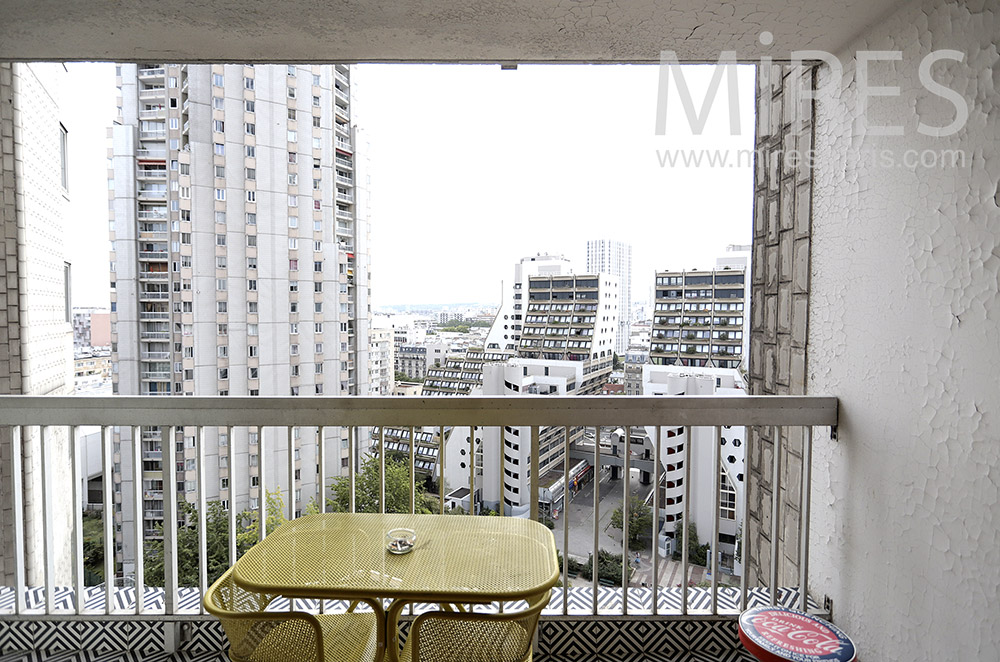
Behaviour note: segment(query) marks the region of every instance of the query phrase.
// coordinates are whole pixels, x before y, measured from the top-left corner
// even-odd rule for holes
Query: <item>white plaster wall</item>
[[[838,441],[821,434],[815,443],[810,575],[813,593],[832,596],[835,621],[858,641],[861,660],[995,660],[1000,658],[1000,634],[995,613],[1000,577],[1000,454],[998,410],[1000,358],[996,329],[1000,313],[1000,215],[997,192],[1000,164],[1000,7],[994,0],[928,1],[909,4],[868,31],[842,53],[845,90],[822,94],[817,110],[808,393],[837,395],[842,403]],[[934,78],[968,100],[970,116],[963,130],[945,139],[918,135],[915,124],[946,125],[955,117],[953,105],[921,88],[916,74],[919,61],[928,51],[949,48],[965,52],[965,63],[943,62],[932,68]],[[872,100],[866,128],[851,124],[859,107],[852,55],[862,49],[903,50],[902,61],[872,65],[872,85],[900,85],[901,96]],[[959,149],[968,153],[965,167],[908,170],[864,160],[883,148],[898,159],[904,149]],[[873,136],[871,125],[902,124],[906,133],[899,137]],[[827,69],[820,74],[820,85],[831,77]]]

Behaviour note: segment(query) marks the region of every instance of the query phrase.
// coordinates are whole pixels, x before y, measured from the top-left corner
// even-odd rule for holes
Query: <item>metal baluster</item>
[[[324,425],[317,428],[317,454],[319,467],[318,504],[320,513],[326,513],[326,498],[325,494],[326,466],[326,448],[325,441],[326,429]],[[339,438],[338,440],[338,449],[339,447]]]
[[[81,458],[81,453],[77,441],[77,426],[69,426],[70,453],[73,487],[73,501],[72,505],[74,516],[73,555],[74,612],[79,615],[83,612],[85,604],[85,597],[83,555],[83,521],[81,517],[83,510]]]
[[[348,463],[349,467],[348,475],[349,485],[349,511],[352,513],[356,512],[356,446],[357,442],[360,437],[360,432],[356,426],[350,426],[348,432],[348,453],[349,459]]]
[[[770,537],[771,535],[770,584],[770,605],[775,606],[777,602],[778,582],[778,561],[779,551],[778,546],[780,486],[781,445],[780,430],[777,426],[772,426],[773,451],[772,474],[772,515]]]
[[[142,484],[143,466],[141,428],[130,426],[133,443],[133,482],[134,520],[135,580],[135,613],[138,615],[143,613],[144,592],[144,537],[143,533],[144,507]],[[161,468],[162,464],[162,440],[161,442]]]
[[[475,514],[474,502],[475,494],[475,436],[476,426],[469,426],[469,476],[470,480],[469,491],[469,509],[468,514]]]
[[[263,540],[267,534],[267,507],[266,509],[267,496],[265,480],[266,457],[265,448],[265,430],[263,426],[258,426],[257,446],[258,454],[258,515],[259,529],[258,534],[259,540]]]
[[[439,445],[438,452],[439,474],[439,510],[442,515],[445,511],[445,465],[445,430],[444,425],[439,425]]]
[[[164,571],[164,615],[172,615],[176,612],[178,605],[177,524],[176,461],[176,439],[178,427],[170,426],[168,430],[169,447],[166,478],[163,482],[163,500],[164,510],[163,533]],[[183,428],[181,428],[182,436],[182,448],[183,446]]]
[[[105,610],[107,614],[112,614],[114,609],[115,560],[114,533],[113,484],[113,458],[111,434],[107,427],[102,427],[102,467],[103,471],[102,484],[103,500],[104,548]]]
[[[229,499],[228,524],[229,538],[228,542],[230,566],[234,565],[237,559],[236,504],[236,495],[239,494],[236,484],[237,473],[235,459],[236,457],[234,431],[232,426],[227,426],[226,430],[227,438],[227,460],[229,486],[228,495]]]
[[[800,611],[806,611],[808,606],[808,579],[810,520],[811,479],[811,460],[813,427],[809,426],[802,429],[803,438],[801,491],[800,522],[800,547],[799,554],[800,572],[799,583],[800,599],[799,607]]]
[[[295,462],[295,443],[294,438],[295,428],[291,426],[286,427],[287,435],[287,442],[288,462],[287,467],[288,489],[288,502],[287,519],[290,521],[295,519]]]
[[[540,484],[538,473],[539,469],[539,426],[535,425],[531,427],[530,468],[531,474],[529,483],[530,505],[530,518],[534,521],[539,521],[538,487]]]
[[[684,426],[685,439],[684,448],[684,473],[682,527],[682,565],[681,594],[682,599],[681,612],[683,616],[688,614],[688,585],[689,563],[688,553],[689,547],[690,486],[691,467],[693,455],[691,448],[692,443],[690,426]]]
[[[629,484],[630,480],[630,468],[629,464],[631,439],[630,426],[626,425],[623,429],[623,492],[622,515],[622,533],[623,537],[622,548],[623,552],[622,557],[622,615],[628,615],[628,590],[630,566],[630,555],[628,541],[629,532],[630,496]]]
[[[713,525],[710,551],[711,555],[710,566],[712,575],[711,588],[711,614],[718,615],[718,570],[720,514],[721,504],[720,499],[721,477],[721,426],[714,426],[713,465]]]
[[[379,458],[380,471],[379,476],[379,501],[380,513],[384,514],[386,512],[385,495],[385,473],[386,469],[385,465],[386,459],[385,434],[385,425],[379,427],[380,435]]]
[[[660,471],[661,467],[660,460],[660,426],[656,426],[655,431],[654,460],[653,483],[654,487],[653,496],[653,511],[652,534],[653,545],[652,556],[652,615],[658,615],[659,547],[659,523],[660,501]]]
[[[749,426],[745,426],[744,450],[745,456],[743,490],[743,507],[742,528],[740,534],[740,550],[742,569],[740,584],[740,590],[741,594],[740,607],[741,612],[749,607],[749,556],[748,552],[749,540],[747,529],[750,520],[749,495],[749,469],[752,456],[752,439],[755,431]]]
[[[416,488],[415,473],[415,449],[416,443],[414,426],[410,426],[409,431],[409,466],[410,488],[410,510],[411,514],[415,514],[415,507],[416,499],[415,492]]]
[[[498,497],[498,515],[502,517],[505,515],[505,473],[506,463],[505,456],[506,434],[505,426],[499,426],[499,438],[498,479],[499,490]],[[501,602],[501,614],[503,604]]]
[[[569,541],[569,480],[570,458],[570,426],[566,425],[564,429],[564,438],[563,497],[563,565],[562,569],[563,577],[563,615],[568,615],[568,584],[569,580],[568,571]]]
[[[41,458],[41,495],[42,517],[41,525],[43,540],[42,548],[43,556],[45,607],[45,613],[49,615],[53,614],[55,610],[54,582],[55,578],[54,552],[52,545],[54,541],[52,491],[52,485],[53,479],[51,475],[53,471],[51,452],[49,448],[50,441],[47,426],[40,424],[39,429],[40,454]]]
[[[598,593],[599,589],[598,574],[599,539],[600,533],[599,522],[600,488],[599,484],[600,480],[600,442],[601,430],[600,426],[595,426],[595,432],[593,476],[594,487],[593,498],[594,523],[593,536],[593,549],[591,562],[592,582],[592,606],[593,616],[598,614]]]
[[[198,548],[198,573],[201,595],[206,595],[208,586],[207,575],[208,558],[207,553],[207,488],[205,476],[205,433],[203,425],[196,428],[196,478],[198,487],[197,494],[198,503],[197,508]],[[205,614],[204,605],[199,601],[200,613]]]

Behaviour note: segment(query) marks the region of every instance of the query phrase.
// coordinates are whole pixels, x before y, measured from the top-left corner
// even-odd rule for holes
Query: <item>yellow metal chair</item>
[[[527,610],[518,612],[495,614],[468,612],[438,611],[421,614],[414,620],[405,644],[399,658],[400,662],[530,662],[532,658],[532,644],[540,612],[549,603],[550,591],[530,598]]]
[[[231,568],[211,586],[204,598],[205,610],[219,618],[230,642],[229,658],[234,662],[381,662],[384,653],[385,625],[381,605],[366,601],[372,608],[372,612],[315,615],[296,611],[264,611],[278,595],[246,591],[235,584]]]

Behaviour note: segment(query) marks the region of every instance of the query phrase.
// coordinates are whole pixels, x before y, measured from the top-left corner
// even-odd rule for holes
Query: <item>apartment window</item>
[[[322,221],[319,219],[314,219],[314,231],[319,232],[323,231],[322,230]]]
[[[322,302],[315,302],[314,305],[314,312],[317,313],[322,313],[322,309],[323,305]]]
[[[258,357],[258,346],[254,345],[248,345],[248,357],[253,358]]]
[[[224,110],[224,99],[221,97],[213,97],[213,109]],[[221,81],[221,75],[216,74],[215,76]],[[215,83],[219,86],[221,86],[221,83]]]
[[[320,119],[322,119],[318,116],[315,116],[312,118],[313,126],[319,128],[320,126]]]
[[[323,384],[316,384],[315,387],[315,394],[318,395],[322,395],[323,393]]]
[[[289,305],[289,312],[293,314],[299,313],[298,312],[298,302],[296,301],[291,301]]]
[[[219,368],[218,371],[218,380],[228,380],[229,374],[228,368]]]
[[[299,394],[299,387],[297,386],[294,386],[290,387],[290,395],[293,396],[298,396]]]
[[[245,123],[245,133],[248,135],[254,135],[255,137],[255,124],[253,123]]]
[[[255,279],[248,279],[247,282],[248,291],[256,291],[257,289],[257,280]]]
[[[255,101],[251,100],[245,100],[245,111],[251,113],[255,112]]]
[[[248,379],[259,379],[259,367],[248,367]]]
[[[293,173],[289,173],[291,174],[288,174],[288,184],[291,185],[297,185],[297,174]]]
[[[225,201],[226,197],[226,193],[225,189],[218,189],[218,187],[215,191],[215,199],[221,201]]]
[[[220,481],[220,489],[225,490],[229,488],[229,479],[227,478],[221,478]]]
[[[321,363],[315,363],[314,366],[314,373],[317,374],[322,374],[323,372],[323,364]]]
[[[177,139],[170,139],[169,142],[169,147],[171,150],[175,150],[179,149],[179,140]],[[117,483],[116,486],[117,488]]]
[[[224,86],[224,79],[222,74],[213,74],[213,85],[220,87]]]
[[[253,270],[257,269],[257,257],[247,257],[247,268]]]
[[[314,86],[318,86],[321,84],[320,77],[319,75],[315,74],[312,75],[313,84]]]
[[[314,292],[322,292],[323,290],[323,283],[321,282],[314,282]]]
[[[288,163],[291,164],[296,164],[297,162],[297,153],[295,152],[289,152],[288,155]]]
[[[214,143],[214,153],[217,155],[225,155],[225,145],[222,143]]]
[[[297,335],[299,331],[298,328],[298,323],[290,323],[289,326],[289,333],[292,335]]]
[[[288,246],[290,250],[297,250],[297,238],[293,237],[289,237],[288,240]]]
[[[312,98],[312,104],[315,108],[320,106],[320,97],[315,95]]]
[[[288,87],[287,90],[287,97],[292,99],[296,98],[296,89],[293,87]]]
[[[323,262],[321,261],[315,261],[314,264],[314,272],[322,272],[323,270]]]
[[[245,168],[245,178],[248,180],[256,180],[256,172],[255,168]]]
[[[296,216],[289,216],[288,219],[288,227],[291,228],[297,228],[298,226],[298,217]]]
[[[217,279],[217,291],[226,291],[227,289],[227,280],[225,279]]]
[[[245,77],[244,82],[245,89],[250,90],[255,90],[255,82],[253,78]]]
[[[313,202],[314,210],[318,211],[321,210],[321,200],[314,200]]]
[[[226,224],[226,211],[215,211],[215,222],[218,224]]]
[[[217,256],[217,269],[227,269],[227,256]],[[221,312],[226,312],[224,311],[218,311]],[[223,301],[219,303],[224,303]]]
[[[297,132],[293,130],[288,130],[287,133],[287,141],[290,142],[297,142]]]
[[[292,108],[288,108],[287,111],[287,119],[292,120],[296,120],[296,109]]]
[[[252,212],[248,212],[246,215],[246,225],[257,225],[257,217],[256,213]]]
[[[316,354],[322,354],[324,350],[323,345],[323,343],[316,343],[314,349]]]
[[[175,130],[179,128],[179,118],[174,117],[169,119],[169,128],[173,130]]]
[[[251,203],[256,202],[256,191],[252,190],[247,190],[246,193],[246,201]]]
[[[178,160],[170,160],[170,171],[178,171],[179,165]],[[181,174],[189,174],[187,170],[182,168],[181,170]],[[183,165],[187,166],[190,164],[185,164]]]
[[[296,280],[290,280],[289,283],[289,291],[292,292],[297,292],[298,290],[298,281]]]
[[[228,301],[217,301],[217,313],[224,314],[228,312]]]
[[[299,351],[299,345],[294,343],[289,345],[290,355],[298,355]],[[292,372],[292,376],[298,376],[298,366],[294,364],[291,368]]]
[[[248,314],[258,314],[258,302],[254,301],[250,301],[248,304]]]
[[[247,336],[258,336],[258,324],[254,323],[247,323]]]
[[[192,256],[181,256],[181,267],[192,267]],[[173,242],[174,246],[178,242]]]
[[[323,331],[323,323],[319,322],[315,323],[314,324],[314,332],[317,333],[322,333]]]
[[[225,132],[224,131],[224,120],[213,120],[213,131],[221,133]]]
[[[322,148],[322,143],[321,138],[315,137],[317,138],[313,138],[313,145],[314,149],[318,149],[317,150]]]
[[[314,241],[314,252],[322,252],[323,249],[321,241]]]
[[[298,269],[298,260],[296,259],[290,259],[289,262],[289,270],[292,271],[297,271]]]
[[[228,324],[218,324],[218,336],[228,336]]]
[[[190,199],[191,196],[190,191],[190,187],[179,187],[179,197],[182,199]]]
[[[226,235],[224,234],[217,234],[216,237],[216,245],[219,246],[225,246],[226,244]]]
[[[294,195],[288,195],[287,202],[289,207],[298,208],[298,196]]]
[[[249,146],[245,146],[245,156],[248,158],[256,158],[256,151],[255,146],[247,145]]]

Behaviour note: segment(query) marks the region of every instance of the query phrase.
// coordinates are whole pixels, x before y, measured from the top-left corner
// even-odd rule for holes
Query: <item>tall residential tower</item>
[[[142,395],[331,395],[368,394],[369,311],[367,269],[367,224],[355,183],[365,182],[353,149],[349,68],[342,65],[183,65],[145,63],[119,66],[120,116],[112,131],[113,343],[116,393]],[[181,495],[194,498],[194,429],[179,430],[177,439],[167,440],[167,430],[143,428],[137,445],[125,429],[115,441],[124,471],[115,478],[130,484],[133,447],[143,454],[143,513],[121,513],[126,528],[137,518],[150,536],[163,518],[163,461],[175,461]],[[257,506],[262,495],[257,460],[270,429],[254,432],[236,429],[231,441],[224,431],[205,430],[207,497],[240,508]],[[318,494],[315,446],[305,442],[295,452],[300,467],[291,493],[286,476],[265,476],[300,507]],[[347,462],[346,431],[327,427],[327,476],[336,475]],[[268,446],[268,472],[287,465],[285,441]],[[235,442],[240,471],[230,471],[220,446]],[[317,431],[300,429],[303,439]]]
[[[619,322],[616,330],[614,351],[619,354],[624,354],[629,344],[629,325],[632,319],[631,279],[632,271],[632,245],[623,242],[606,239],[587,240],[587,249],[586,272],[608,274],[616,277],[619,284]]]

